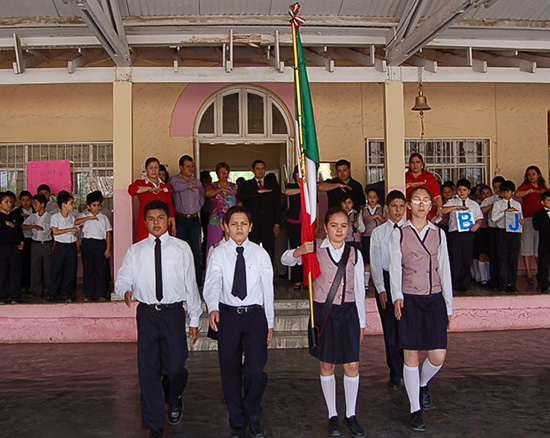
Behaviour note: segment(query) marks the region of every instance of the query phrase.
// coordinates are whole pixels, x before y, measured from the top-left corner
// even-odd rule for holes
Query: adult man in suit
[[[538,256],[537,265],[537,278],[540,289],[542,293],[550,293],[550,282],[548,277],[550,260],[550,192],[543,192],[541,195],[541,202],[544,207],[540,210],[535,212],[533,218],[533,228],[539,232]]]
[[[254,225],[249,237],[251,241],[258,244],[262,243],[263,247],[268,253],[273,262],[274,256],[275,238],[278,234],[280,230],[281,219],[280,194],[280,188],[275,178],[266,178],[266,165],[264,161],[257,159],[252,164],[252,169],[255,177],[244,182],[238,193],[239,200],[251,211]]]

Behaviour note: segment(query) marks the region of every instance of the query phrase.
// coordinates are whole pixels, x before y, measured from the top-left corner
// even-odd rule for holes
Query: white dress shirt
[[[494,203],[492,211],[492,218],[495,223],[497,228],[506,229],[506,212],[504,211],[508,209],[508,202],[510,202],[511,207],[515,208],[519,213],[521,218],[523,218],[522,207],[520,203],[512,198],[509,201],[505,199],[500,199]]]
[[[50,227],[51,215],[46,212],[41,216],[36,212],[32,214],[25,220],[24,225],[36,225],[41,226],[44,230],[38,230],[34,228],[31,229],[32,233],[32,240],[39,242],[51,241],[52,239],[51,231]]]
[[[60,230],[76,227],[74,224],[75,220],[74,215],[68,214],[66,218],[59,212],[59,213],[54,214],[51,218],[50,224],[51,228],[56,228]],[[54,241],[61,243],[73,243],[77,241],[76,232],[67,232],[62,234],[56,235],[54,233]]]
[[[219,303],[235,307],[243,306],[260,305],[264,307],[269,330],[274,327],[274,305],[273,272],[272,264],[269,255],[263,248],[247,239],[242,245],[246,268],[247,295],[243,301],[231,293],[233,284],[235,268],[237,257],[237,244],[230,238],[210,253],[206,273],[203,291],[203,296],[209,312],[219,311]]]
[[[61,212],[57,203],[51,200],[49,200],[46,205],[46,210],[49,214],[53,216],[56,213]]]
[[[359,240],[361,240],[361,238],[360,234],[364,232],[366,227],[363,221],[362,215],[361,212],[357,212],[355,211],[357,210],[353,209],[348,213],[348,218],[351,219],[350,217],[354,212],[357,213],[357,218],[358,226],[357,231],[359,234]],[[350,225],[351,227],[351,222]]]
[[[364,262],[360,251],[357,251],[357,261],[354,268],[354,284],[355,300],[361,329],[366,327],[365,287],[364,278]],[[321,243],[320,248],[328,248],[331,255],[334,261],[338,262],[341,260],[344,250],[345,244],[336,250],[327,237]],[[290,249],[285,251],[281,257],[281,263],[286,266],[302,265],[302,257],[295,258],[293,254],[296,249]],[[349,257],[354,257],[351,253]],[[322,265],[320,268],[323,269]]]
[[[478,203],[468,198],[465,200],[466,206],[472,213],[474,223],[476,223],[479,219],[483,219],[483,214],[480,207]],[[449,232],[453,232],[458,230],[457,217],[457,212],[462,210],[452,210],[449,215]],[[459,198],[453,198],[446,203],[444,207],[463,206],[463,200]]]
[[[107,232],[112,231],[112,227],[108,218],[103,213],[99,212],[97,215],[97,220],[88,220],[80,225],[81,228],[82,238],[102,240],[106,240]],[[84,218],[93,216],[89,210],[86,210],[79,214],[78,218]]]
[[[430,228],[440,233],[441,241],[438,250],[438,257],[439,273],[443,297],[445,301],[448,315],[452,315],[453,311],[452,304],[453,297],[450,265],[447,247],[446,237],[444,232],[430,222],[419,232],[412,224],[409,219],[402,227],[406,227],[410,226],[419,236],[422,241]],[[395,229],[392,233],[390,239],[390,264],[389,266],[392,300],[395,304],[395,300],[403,299],[402,286],[402,267],[401,234],[399,229]]]
[[[190,327],[199,327],[199,319],[202,312],[201,302],[195,276],[193,256],[188,244],[184,241],[164,233],[160,238],[161,242],[162,264],[163,294],[161,304],[171,304],[186,300],[190,319]],[[131,291],[133,299],[146,304],[157,304],[155,272],[155,237],[149,233],[148,238],[132,245],[127,251],[122,264],[118,272],[115,288],[117,296],[124,298],[126,291]]]
[[[483,200],[480,206],[482,208],[490,206],[493,206],[495,202],[502,198],[500,197],[502,196],[498,195],[495,194]],[[493,210],[491,209],[487,212],[488,226],[492,228],[496,228],[496,224],[492,218],[492,214]]]
[[[378,294],[386,291],[383,275],[383,271],[389,272],[389,267],[390,263],[389,256],[390,246],[389,244],[391,235],[396,224],[389,219],[388,221],[374,229],[371,235],[370,246],[370,260],[371,272],[374,284]],[[404,223],[403,218],[397,225],[401,227]]]
[[[27,216],[28,217],[24,219],[26,220],[27,219],[33,214],[33,212],[32,208],[27,210],[22,207],[21,206],[22,213],[26,214]],[[27,238],[32,238],[32,230],[23,230],[24,237]]]

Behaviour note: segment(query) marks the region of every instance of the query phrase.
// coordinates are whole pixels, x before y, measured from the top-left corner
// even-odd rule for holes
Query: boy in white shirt
[[[515,187],[514,181],[507,180],[500,185],[500,193],[503,198],[493,203],[492,214],[492,219],[495,223],[497,227],[497,254],[499,270],[498,285],[498,290],[502,292],[514,293],[518,292],[516,285],[517,281],[518,259],[519,257],[521,233],[515,232],[509,232],[506,228],[506,213],[511,212],[518,212],[520,217],[519,222],[520,226],[524,223],[521,204],[513,198]]]
[[[107,273],[108,271],[107,266],[112,250],[112,227],[108,218],[101,212],[102,206],[102,197],[97,194],[100,192],[94,192],[87,195],[86,201],[87,205],[87,210],[81,213],[77,218],[85,220],[81,226],[81,247],[83,270],[84,289],[86,297],[84,301],[106,301],[109,297]]]
[[[65,192],[58,195],[58,205],[61,212],[54,214],[51,218],[50,225],[54,236],[55,244],[52,254],[51,277],[46,301],[52,302],[60,298],[66,302],[71,302],[75,285],[78,257],[77,238],[78,230],[77,226],[84,221],[81,219],[75,219],[71,213],[75,211],[74,197],[70,194]]]
[[[459,196],[448,201],[442,208],[444,214],[449,213],[449,231],[448,235],[449,243],[449,252],[452,274],[453,288],[458,291],[466,291],[470,285],[471,279],[471,267],[474,254],[475,233],[481,225],[483,221],[483,215],[478,203],[469,198],[470,190],[470,182],[466,179],[462,179],[457,182],[457,195]],[[469,231],[460,231],[460,219],[457,214],[460,211],[471,211],[471,222],[468,222],[469,226]]]
[[[45,289],[50,284],[50,277],[52,253],[52,238],[50,226],[51,216],[46,210],[47,200],[44,195],[34,195],[32,198],[32,204],[35,211],[27,218],[22,226],[23,230],[30,230],[32,234],[31,255],[31,288],[34,294],[40,297],[44,295]]]
[[[267,348],[272,339],[274,322],[273,268],[268,252],[248,239],[252,226],[251,212],[244,207],[234,205],[224,215],[223,228],[229,239],[210,253],[204,286],[203,295],[209,312],[210,326],[217,333],[220,367],[224,395],[229,413],[229,419],[231,430],[230,438],[244,438],[247,424],[250,430],[249,436],[253,438],[263,438],[265,434],[261,420],[262,409],[260,403],[267,384],[267,375],[263,370],[267,361]],[[244,363],[242,361],[242,352],[246,353]]]

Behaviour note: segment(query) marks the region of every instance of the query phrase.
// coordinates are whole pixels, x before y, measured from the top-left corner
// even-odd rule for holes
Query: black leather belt
[[[234,312],[238,314],[242,314],[246,313],[250,311],[261,310],[263,310],[263,306],[259,305],[242,306],[234,307],[236,306],[231,306],[221,303],[219,305],[220,310],[229,311]]]
[[[198,214],[184,214],[176,212],[175,214],[176,216],[185,218],[190,219],[198,217]]]
[[[171,308],[182,307],[183,303],[183,301],[179,302],[166,304],[156,303],[158,304],[149,304],[140,302],[140,304],[150,308],[154,308],[155,310],[159,311]]]

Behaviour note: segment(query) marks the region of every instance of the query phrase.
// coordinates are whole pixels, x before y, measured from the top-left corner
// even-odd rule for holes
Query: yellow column
[[[399,81],[386,81],[384,89],[384,112],[385,160],[386,186],[387,191],[395,190],[400,190],[405,194],[405,162],[404,153],[405,131],[404,100],[404,93],[403,82]]]
[[[113,83],[113,154],[114,176],[114,199],[113,254],[114,274],[115,278],[127,250],[133,242],[133,216],[132,199],[128,192],[128,187],[133,181],[132,173],[133,165],[133,107],[132,82],[118,81]]]

